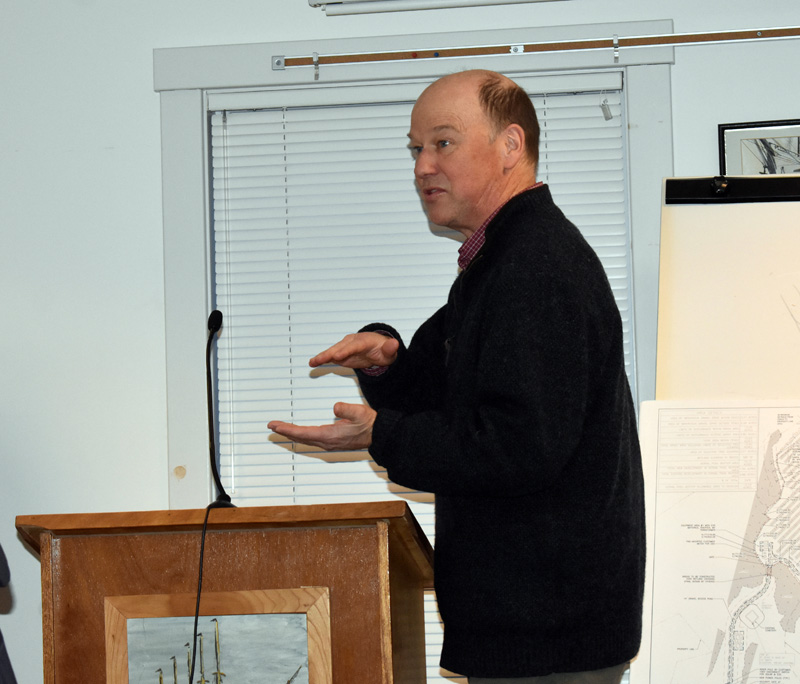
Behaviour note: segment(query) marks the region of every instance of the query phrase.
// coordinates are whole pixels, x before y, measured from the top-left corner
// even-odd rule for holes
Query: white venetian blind
[[[264,100],[282,99],[282,104],[242,110],[222,109],[211,113],[213,188],[214,303],[226,316],[218,347],[218,395],[221,475],[227,491],[238,505],[272,505],[383,500],[396,496],[405,498],[433,542],[433,496],[395,486],[365,452],[330,454],[275,438],[265,427],[270,418],[311,425],[330,422],[335,401],[361,402],[355,375],[339,368],[309,369],[307,359],[370,321],[391,322],[408,342],[415,329],[444,302],[456,272],[457,235],[429,227],[413,185],[413,161],[406,146],[411,106],[424,84],[409,84],[381,90],[377,98],[353,97],[354,104],[327,105],[302,92],[270,93]],[[532,95],[543,128],[539,179],[549,183],[557,202],[584,233],[606,265],[626,328],[628,367],[633,370],[629,244],[620,74],[581,75],[585,92],[577,92],[572,79],[565,87],[570,94]],[[434,601],[428,597],[428,682],[444,681],[437,665],[441,639]],[[537,81],[517,79],[534,94]],[[613,117],[607,121],[600,106],[606,100]],[[246,94],[249,108],[259,96]],[[338,100],[348,100],[340,89]]]

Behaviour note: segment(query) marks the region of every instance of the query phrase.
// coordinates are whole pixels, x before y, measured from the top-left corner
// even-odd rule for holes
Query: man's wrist
[[[388,370],[388,366],[373,365],[367,368],[359,369],[366,375],[372,377],[378,377],[384,374]],[[388,331],[379,329],[370,331],[392,339],[396,338]]]

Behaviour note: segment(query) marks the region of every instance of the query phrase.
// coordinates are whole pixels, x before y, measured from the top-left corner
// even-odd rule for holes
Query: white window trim
[[[559,27],[303,42],[160,49],[154,50],[154,81],[161,98],[162,150],[169,480],[170,509],[205,507],[211,499],[212,483],[209,465],[206,421],[204,356],[210,300],[207,97],[211,90],[306,86],[315,80],[313,67],[271,68],[275,55],[331,54],[588,39],[622,35],[654,35],[672,32],[671,20],[616,24]],[[629,164],[637,359],[638,395],[641,400],[654,399],[661,178],[672,175],[672,143],[670,69],[674,56],[672,47],[658,46],[619,52],[592,50],[567,52],[516,54],[470,58],[481,65],[507,74],[621,67],[624,73],[629,123]],[[318,83],[322,88],[338,84],[437,76],[464,68],[462,60],[449,59],[330,65],[320,69]]]

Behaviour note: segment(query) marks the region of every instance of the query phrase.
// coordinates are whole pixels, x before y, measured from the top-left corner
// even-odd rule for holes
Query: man
[[[327,449],[367,448],[396,484],[436,493],[435,585],[445,632],[441,666],[469,677],[471,684],[495,682],[566,684],[617,684],[640,643],[644,563],[643,485],[634,410],[624,369],[620,318],[602,265],[580,234],[553,203],[548,187],[536,182],[539,130],[532,104],[523,90],[499,73],[470,71],[442,77],[423,92],[412,111],[410,137],[418,189],[430,221],[459,230],[467,239],[459,251],[461,271],[444,306],[419,328],[407,348],[391,326],[373,323],[310,359],[311,366],[333,363],[355,369],[369,406],[337,403],[333,425],[305,427],[274,421],[268,427],[287,438]]]

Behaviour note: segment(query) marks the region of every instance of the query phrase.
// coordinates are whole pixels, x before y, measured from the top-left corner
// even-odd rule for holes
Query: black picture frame
[[[718,124],[719,166],[721,175],[769,175],[800,174],[800,119]]]

